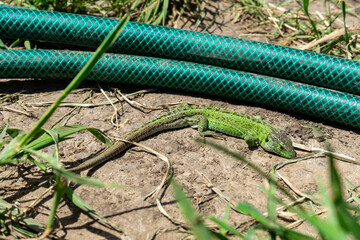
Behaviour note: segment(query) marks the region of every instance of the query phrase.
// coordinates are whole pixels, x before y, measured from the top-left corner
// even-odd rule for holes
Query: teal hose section
[[[356,94],[360,94],[360,63],[358,62],[330,56],[269,44],[222,36],[195,32],[131,22],[127,24],[120,37],[113,46],[112,51],[116,52],[159,57],[177,59],[202,63],[230,68],[312,84],[322,86]],[[0,37],[29,39],[96,47],[98,46],[116,25],[116,20],[90,16],[7,7],[0,4]]]
[[[236,70],[189,62],[148,57],[116,54],[105,54],[99,61],[88,76],[90,80],[115,82],[169,88],[227,97],[280,108],[318,117],[354,127],[360,128],[360,96],[330,90],[323,88],[276,78],[252,74]],[[0,78],[43,78],[60,79],[73,78],[94,54],[90,52],[56,51],[50,50],[2,50],[0,54]]]

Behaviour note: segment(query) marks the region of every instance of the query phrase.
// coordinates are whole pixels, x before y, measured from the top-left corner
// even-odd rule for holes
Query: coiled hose
[[[189,62],[148,57],[123,55],[119,54],[105,54],[99,61],[88,76],[90,80],[113,82],[121,82],[176,89],[234,98],[295,111],[330,120],[358,128],[360,127],[360,97],[351,94],[343,93],[309,85],[265,76],[252,74],[236,70]],[[22,78],[26,77],[37,78],[47,77],[55,79],[73,78],[91,57],[93,53],[89,52],[57,51],[49,50],[5,50],[0,52],[0,77],[11,78],[9,77]]]
[[[239,99],[277,107],[319,117],[358,128],[360,127],[360,98],[355,95],[333,91],[305,84],[218,67],[190,62],[135,56],[106,54],[98,63],[89,76],[89,79],[101,81],[114,81],[185,90]],[[353,61],[267,44],[213,35],[134,23],[130,23],[125,28],[120,38],[112,49],[126,52],[171,57],[235,68],[240,68],[274,76],[290,77],[296,81],[316,82],[324,86],[332,87],[350,92],[359,92],[359,63]],[[117,21],[95,17],[13,8],[0,6],[0,37],[21,38],[93,46],[97,46],[113,28]],[[0,54],[0,77],[5,78],[31,77],[72,78],[90,58],[91,53],[83,52],[32,50],[17,51],[3,50]]]
[[[352,93],[360,94],[360,63],[340,58],[269,44],[222,36],[131,22],[127,24],[118,40],[114,44],[111,51],[116,52],[177,59],[202,63],[230,68],[312,84]],[[94,47],[98,47],[105,38],[117,24],[117,20],[90,16],[7,7],[0,5],[0,37],[29,39],[71,44]]]

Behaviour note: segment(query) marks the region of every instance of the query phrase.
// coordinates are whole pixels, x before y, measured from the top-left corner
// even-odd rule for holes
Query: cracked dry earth
[[[75,192],[94,209],[104,216],[113,224],[122,228],[123,234],[111,229],[84,214],[68,200],[62,202],[57,212],[57,235],[66,239],[144,239],[158,232],[156,239],[180,239],[187,235],[178,231],[163,232],[167,230],[177,230],[178,226],[174,224],[161,214],[155,201],[143,198],[160,183],[166,170],[166,164],[137,146],[108,162],[83,174],[108,182],[127,186],[123,188],[97,188],[85,186],[75,187]],[[193,139],[198,136],[197,130],[189,128],[161,133],[149,138],[141,143],[167,156],[172,165],[175,177],[190,197],[199,212],[220,218],[224,216],[227,204],[223,199],[216,195],[208,188],[200,174],[204,174],[222,193],[234,202],[247,201],[263,212],[266,212],[266,196],[262,189],[265,183],[264,179],[245,164],[209,147],[195,143]],[[155,106],[178,102],[186,102],[209,105],[226,108],[253,115],[261,116],[264,120],[282,129],[292,138],[294,142],[316,147],[325,147],[328,142],[335,152],[355,157],[360,156],[359,141],[359,132],[339,125],[302,115],[254,105],[250,103],[166,90],[158,90],[132,96],[131,99],[148,106]],[[11,95],[8,101],[0,104],[0,111],[4,119],[11,119],[11,127],[25,130],[29,130],[48,107],[35,105],[35,103],[54,101],[65,87],[68,81],[38,80],[0,80],[1,93]],[[114,111],[112,106],[105,105],[75,109],[71,107],[60,107],[47,124],[48,128],[65,116],[68,124],[80,124],[101,129],[110,137],[118,137],[163,113],[163,111],[140,111],[126,103],[121,104],[117,103],[115,107],[123,110],[118,120],[122,123],[128,120],[119,130],[112,126],[110,119]],[[328,183],[328,163],[326,157],[314,157],[306,160],[284,166],[278,172],[298,190],[313,195],[319,190],[318,183]],[[15,203],[21,208],[25,208],[45,191],[48,185],[25,186],[36,178],[37,169],[28,164],[21,164],[0,185],[0,196],[8,202]],[[60,144],[60,156],[65,165],[88,158],[104,148],[104,144],[87,132],[83,132]],[[222,138],[212,140],[242,155],[266,172],[274,165],[286,160],[267,152],[260,148],[249,149],[244,140],[224,135]],[[80,102],[91,95],[89,102],[96,103],[106,102],[106,99],[95,82],[85,82],[78,91],[71,94],[65,101],[70,102]],[[354,185],[360,185],[359,165],[338,161],[337,166],[341,177],[349,179]],[[168,188],[160,201],[169,215],[176,219],[183,219],[174,199],[172,189]],[[52,201],[48,193],[32,212],[32,216],[38,221],[45,224]],[[238,37],[241,30],[235,23],[218,24],[219,28],[210,30],[214,33]],[[246,230],[250,224],[248,217],[230,210],[229,223],[233,225],[241,224],[239,230]],[[119,88],[125,95],[143,89],[116,84],[101,84],[108,96],[113,97],[113,88]],[[315,231],[308,224],[300,224],[296,229],[306,234],[314,235]],[[14,166],[1,167],[0,176],[4,178]],[[305,202],[304,207],[313,207],[317,210],[322,208]],[[25,110],[28,116],[8,109]],[[292,223],[291,219],[281,219],[285,225]],[[50,147],[44,150],[51,154],[54,148]],[[307,153],[297,151],[300,156]],[[279,195],[286,201],[286,197]]]

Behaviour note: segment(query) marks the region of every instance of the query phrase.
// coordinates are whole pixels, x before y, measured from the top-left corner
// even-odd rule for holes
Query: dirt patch
[[[110,161],[85,173],[85,175],[127,186],[123,189],[107,188],[75,187],[75,191],[91,206],[114,224],[123,228],[124,234],[112,230],[85,215],[68,201],[63,202],[57,212],[57,235],[67,239],[81,238],[90,239],[100,238],[113,239],[144,239],[154,233],[169,230],[177,230],[176,226],[161,214],[154,201],[144,200],[144,196],[159,184],[167,167],[162,161],[136,147]],[[194,142],[193,138],[199,135],[196,130],[188,128],[159,134],[141,143],[166,155],[172,163],[175,178],[184,188],[200,212],[222,218],[226,209],[226,203],[205,186],[200,173],[208,177],[221,192],[234,202],[248,201],[262,211],[266,211],[266,196],[262,190],[264,179],[244,164],[220,152]],[[256,115],[286,131],[294,142],[316,147],[326,147],[326,143],[330,143],[334,151],[355,157],[360,155],[358,131],[307,117],[302,115],[249,105],[248,103],[188,94],[183,92],[173,92],[161,90],[135,96],[131,98],[150,107],[176,102],[186,102],[209,105],[226,108],[249,114]],[[67,81],[9,80],[0,80],[0,92],[12,95],[7,101],[1,104],[3,118],[11,120],[11,127],[28,130],[45,111],[46,106],[37,106],[31,103],[54,101],[66,85]],[[67,124],[80,124],[99,128],[111,136],[120,136],[161,114],[161,111],[142,112],[124,103],[120,122],[129,121],[118,130],[111,125],[110,120],[114,109],[108,105],[89,108],[83,108],[73,111],[73,107],[61,107],[50,120],[46,127],[49,127],[61,118],[72,112],[67,118]],[[21,165],[1,184],[0,197],[9,202],[17,202],[18,207],[25,208],[46,190],[49,185],[25,186],[35,178],[37,170],[29,164]],[[328,176],[327,161],[323,156],[288,165],[279,170],[280,174],[285,177],[300,191],[312,194],[318,192],[318,182],[327,182]],[[95,154],[105,146],[88,133],[81,133],[60,144],[60,154],[65,165],[84,159]],[[214,141],[240,153],[257,165],[264,171],[268,171],[273,165],[283,162],[284,158],[265,152],[262,148],[249,149],[243,140],[224,135],[223,139],[213,139]],[[107,101],[96,84],[87,82],[81,86],[94,90],[84,89],[70,95],[67,102],[79,102],[91,96],[90,102],[101,103]],[[224,18],[217,19],[217,29],[210,29],[213,33],[236,37],[241,30],[241,26],[228,22],[226,13]],[[338,167],[341,177],[349,179],[355,186],[360,184],[358,173],[360,166],[350,163],[338,162]],[[182,219],[181,215],[173,196],[172,189],[168,189],[161,200],[164,207],[170,216],[176,219]],[[32,216],[41,223],[46,223],[47,215],[52,203],[49,195],[32,211]],[[119,88],[126,94],[140,90],[135,87],[101,84],[108,96],[113,97],[113,88]],[[229,222],[234,225],[248,221],[248,217],[231,211]],[[160,233],[157,239],[179,239],[186,235],[175,232]],[[315,234],[310,226],[303,224],[296,228],[305,234]],[[13,167],[8,166],[0,168],[2,179]],[[13,109],[28,113],[25,115],[13,111]],[[239,228],[246,231],[248,223]],[[266,41],[266,39],[254,37],[254,40]],[[20,189],[9,191],[9,186]],[[53,149],[49,147],[47,152],[51,153]],[[311,208],[307,202],[305,206]]]
[[[172,163],[174,175],[194,201],[199,211],[222,219],[227,204],[205,187],[200,172],[208,177],[223,194],[235,202],[248,201],[262,211],[266,211],[266,197],[262,190],[263,178],[242,163],[220,152],[194,142],[193,138],[199,135],[196,130],[188,128],[159,134],[142,142],[144,144],[166,155]],[[159,184],[166,169],[166,165],[155,157],[136,147],[95,169],[88,171],[86,175],[110,182],[126,185],[125,189],[78,187],[75,191],[92,207],[106,217],[114,224],[123,227],[126,236],[132,239],[143,239],[149,234],[162,230],[177,228],[160,213],[155,203],[150,200],[144,201],[144,196]],[[188,102],[223,107],[249,114],[262,116],[265,120],[284,129],[295,142],[324,148],[325,142],[319,142],[308,126],[317,126],[330,135],[328,141],[336,152],[345,153],[351,156],[358,156],[360,151],[357,145],[359,135],[351,130],[311,121],[309,118],[301,119],[290,114],[228,101],[173,93],[153,92],[135,98],[136,101],[152,106],[174,102]],[[146,113],[141,112],[125,103],[123,107],[124,113],[120,121],[128,120],[127,124],[118,131],[111,126],[109,119],[114,110],[109,106],[90,108],[83,108],[69,119],[68,124],[82,124],[100,128],[110,136],[119,136],[137,127],[161,113],[161,111]],[[77,237],[93,238],[102,237],[109,239],[125,236],[107,228],[83,214],[69,202],[63,202],[57,213],[59,224],[59,235],[69,239]],[[327,182],[327,164],[326,158],[315,158],[286,166],[278,171],[298,189],[311,194],[318,190],[317,181]],[[65,164],[81,160],[99,151],[105,146],[86,132],[60,144],[60,152]],[[261,167],[263,171],[268,171],[273,165],[283,162],[283,158],[268,153],[259,148],[250,150],[243,140],[224,135],[224,139],[213,140],[239,153]],[[22,190],[1,192],[1,197],[10,202],[17,201],[20,207],[26,207],[46,189],[47,185],[39,187],[26,187]],[[2,186],[22,186],[34,178],[31,173],[36,171],[28,166],[19,167]],[[2,110],[5,119],[10,118],[14,127],[28,130],[34,123],[36,119]],[[360,167],[354,164],[339,162],[338,166],[342,177],[345,177],[357,185],[360,180],[357,173]],[[53,91],[51,95],[45,94],[22,93],[18,99],[28,103],[32,102],[55,101],[59,91]],[[163,206],[173,218],[182,219],[173,197],[172,190],[168,189],[162,199]],[[51,205],[51,200],[47,197],[34,211],[34,216],[40,222],[46,223],[46,215]],[[247,220],[249,218],[231,211],[230,223],[236,224]],[[85,90],[71,95],[68,100],[74,102],[86,97],[90,91]],[[96,103],[105,102],[105,97],[96,89],[91,100]],[[28,107],[28,111],[37,117],[45,111],[45,107]],[[63,107],[52,117],[52,122],[73,109]],[[158,239],[167,239],[180,238],[182,234],[162,233]],[[47,86],[50,82],[41,81],[38,86],[49,93]],[[8,103],[6,107],[22,110],[17,102]],[[299,225],[300,231],[312,232],[308,225]],[[123,93],[132,93],[136,89],[122,88]],[[2,177],[11,170],[10,166],[3,168]],[[14,81],[0,83],[4,86],[14,85]],[[111,96],[112,90],[106,93]],[[54,149],[48,148],[49,153]]]

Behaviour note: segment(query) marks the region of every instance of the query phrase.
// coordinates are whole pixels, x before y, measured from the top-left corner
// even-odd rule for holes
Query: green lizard
[[[292,158],[296,156],[292,143],[288,136],[281,130],[258,118],[226,109],[209,106],[181,104],[176,107],[170,108],[169,112],[154,119],[146,123],[140,127],[123,136],[122,139],[129,141],[137,142],[154,134],[166,130],[183,128],[189,126],[198,128],[199,133],[204,136],[213,135],[214,131],[245,139],[246,143],[250,146],[255,146],[260,145],[266,150],[287,158]],[[123,141],[119,141],[110,147],[104,150],[96,156],[75,167],[68,169],[69,171],[78,172],[88,169],[111,159],[131,146],[131,144]]]

